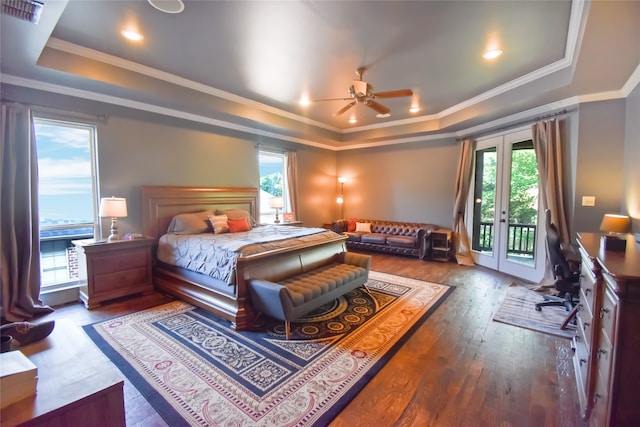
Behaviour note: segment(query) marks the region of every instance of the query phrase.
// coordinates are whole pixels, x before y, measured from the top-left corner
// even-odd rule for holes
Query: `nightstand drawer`
[[[93,291],[97,294],[107,292],[111,293],[121,289],[135,289],[136,287],[145,286],[150,282],[150,278],[148,275],[148,269],[144,266],[142,267],[128,270],[102,274],[94,276],[93,287]]]
[[[128,250],[115,255],[111,254],[100,256],[96,256],[92,261],[93,272],[96,276],[108,273],[138,268],[147,265],[147,252],[144,250]]]

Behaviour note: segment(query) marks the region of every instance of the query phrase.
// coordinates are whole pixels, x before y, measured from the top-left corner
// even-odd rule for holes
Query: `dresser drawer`
[[[600,323],[601,327],[605,330],[609,338],[613,341],[615,336],[615,321],[617,314],[617,305],[616,300],[614,296],[609,290],[605,290],[603,299],[602,300],[602,305],[600,309],[598,314],[600,318]]]
[[[589,367],[589,355],[588,348],[582,339],[579,334],[573,339],[573,346],[575,350],[574,357],[574,365],[577,375],[577,385],[580,399],[581,407],[585,407],[587,387],[587,378]]]
[[[577,314],[577,333],[585,344],[587,348],[590,348],[590,344],[592,339],[593,323],[593,319],[589,310],[586,308],[581,307]]]
[[[589,308],[590,311],[593,312],[594,304],[594,298],[595,284],[596,278],[593,271],[589,267],[587,263],[583,262],[581,266],[580,297],[581,301],[584,301]]]
[[[599,335],[597,347],[595,351],[594,357],[596,358],[595,362],[598,370],[603,379],[609,379],[612,365],[613,355],[613,347],[609,338],[604,330],[601,330]]]
[[[592,409],[589,421],[589,426],[596,427],[603,427],[607,425],[607,409],[609,397],[608,396],[608,379],[603,378],[598,374],[596,379],[595,390],[592,401]]]
[[[123,251],[117,254],[112,254],[96,256],[91,260],[94,275],[98,276],[107,273],[118,271],[128,270],[146,266],[148,262],[148,252],[143,249],[141,250],[133,250]]]
[[[143,266],[143,267],[103,274],[94,276],[93,287],[93,291],[97,294],[109,292],[110,293],[115,291],[139,288],[141,285],[145,286],[152,281],[148,274],[149,270]]]

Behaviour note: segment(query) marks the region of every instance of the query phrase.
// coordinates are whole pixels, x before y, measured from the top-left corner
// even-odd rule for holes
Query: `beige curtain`
[[[471,248],[470,241],[464,221],[465,211],[472,174],[472,161],[476,142],[470,139],[466,139],[462,141],[457,171],[456,185],[455,190],[456,190],[453,215],[453,230],[454,244],[457,263],[463,265],[474,265],[474,261],[471,253]]]
[[[297,156],[296,152],[289,152],[285,154],[286,158],[286,173],[288,185],[288,195],[290,207],[291,212],[293,212],[295,220],[298,220],[298,212],[297,191],[298,187],[297,176]]]
[[[11,322],[32,319],[34,315],[53,311],[39,300],[40,286],[40,254],[39,241],[37,179],[37,161],[32,118],[29,108],[20,104],[2,103],[1,110],[0,161],[2,168],[0,175],[0,200],[2,208],[0,212],[1,292],[1,315],[4,320]]]
[[[562,147],[562,122],[554,119],[533,124],[532,129],[533,142],[539,174],[540,186],[540,194],[543,210],[550,209],[552,221],[558,229],[562,244],[567,248],[570,244],[570,240],[567,223],[564,198],[563,164]],[[547,266],[544,277],[541,283],[553,283],[553,275],[547,252]]]

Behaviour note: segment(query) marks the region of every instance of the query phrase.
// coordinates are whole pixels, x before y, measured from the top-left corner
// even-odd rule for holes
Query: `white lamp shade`
[[[108,198],[102,198],[101,200],[99,214],[100,217],[110,217],[114,218],[119,217],[127,217],[127,207],[125,198],[110,197]]]
[[[270,201],[270,207],[273,208],[284,208],[284,199],[281,197],[272,197]]]
[[[626,233],[630,231],[631,227],[631,221],[630,217],[624,215],[606,214],[603,217],[599,230],[611,233]]]

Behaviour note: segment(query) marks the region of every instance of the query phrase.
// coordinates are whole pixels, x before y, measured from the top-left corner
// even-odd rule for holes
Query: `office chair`
[[[551,212],[548,208],[545,212],[546,218],[546,238],[550,263],[553,267],[554,279],[554,287],[558,292],[558,296],[544,295],[545,302],[536,303],[535,310],[541,311],[542,307],[551,306],[559,306],[564,307],[568,312],[573,312],[578,302],[580,286],[580,258],[571,249],[563,249],[557,227],[551,221]]]

